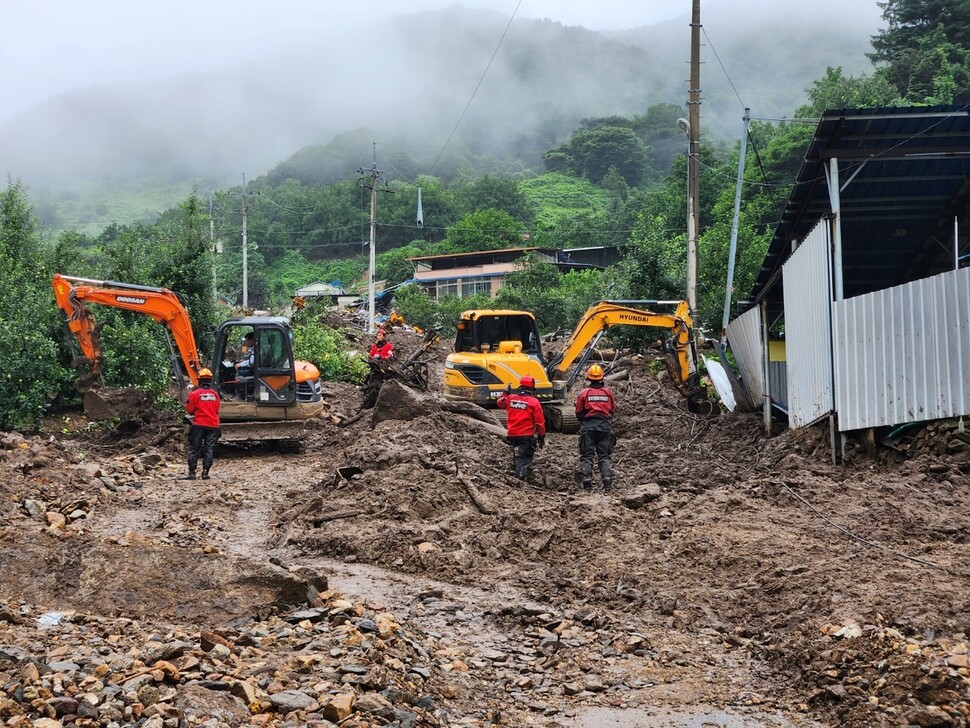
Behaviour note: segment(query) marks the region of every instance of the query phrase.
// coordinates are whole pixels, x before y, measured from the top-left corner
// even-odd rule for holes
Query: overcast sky
[[[368,48],[367,22],[379,17],[457,6],[489,9],[516,18],[545,18],[594,30],[621,30],[655,23],[691,13],[691,0],[341,0],[230,0],[146,2],[139,0],[0,0],[0,67],[4,70],[0,84],[0,122],[52,95],[80,87],[222,69],[286,48],[317,42],[334,30],[344,39],[358,34],[362,51]],[[737,5],[739,11],[751,11],[756,0],[703,0],[702,7]],[[774,8],[801,4],[793,0],[759,0]],[[820,5],[844,4],[844,0],[816,0],[811,4],[821,13]],[[875,11],[875,0],[850,0],[851,5],[867,5]]]
[[[630,28],[667,19],[690,9],[690,0],[481,0],[282,0],[227,0],[146,2],[135,0],[0,0],[0,65],[4,70],[0,88],[0,120],[23,110],[49,96],[82,86],[225,68],[283,47],[308,42],[329,30],[340,29],[360,34],[361,48],[367,47],[366,23],[371,18],[461,5],[488,9],[522,18],[546,18],[595,30]]]

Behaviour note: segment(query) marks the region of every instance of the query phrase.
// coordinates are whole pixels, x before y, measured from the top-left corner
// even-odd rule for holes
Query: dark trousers
[[[583,488],[588,490],[592,488],[593,466],[594,456],[597,460],[598,466],[604,489],[609,490],[612,485],[613,476],[612,469],[612,453],[616,439],[608,428],[606,429],[581,429],[579,436],[580,464],[581,482]]]
[[[214,428],[191,425],[188,434],[188,447],[187,452],[189,473],[194,475],[196,471],[198,460],[201,453],[203,465],[203,471],[207,472],[212,466],[215,446],[220,436],[220,428]]]
[[[529,436],[510,436],[506,439],[514,448],[514,464],[516,477],[526,480],[529,470],[532,466],[536,450],[536,438]]]

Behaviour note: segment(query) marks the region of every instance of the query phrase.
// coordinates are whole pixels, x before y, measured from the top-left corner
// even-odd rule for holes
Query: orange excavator
[[[224,440],[298,440],[307,420],[319,414],[323,408],[319,370],[312,363],[295,360],[292,349],[293,333],[287,318],[248,316],[228,319],[216,328],[214,349],[211,360],[214,386],[222,395],[220,414]],[[103,396],[102,364],[103,360],[100,331],[88,304],[96,304],[142,313],[163,325],[168,343],[172,368],[182,402],[198,383],[198,372],[203,366],[188,313],[178,295],[169,289],[54,274],[52,282],[56,303],[66,316],[68,327],[80,348],[81,354],[76,363],[84,371],[77,386],[84,396],[85,411],[93,419],[105,419],[117,416],[108,397]],[[237,343],[252,342],[251,350]]]

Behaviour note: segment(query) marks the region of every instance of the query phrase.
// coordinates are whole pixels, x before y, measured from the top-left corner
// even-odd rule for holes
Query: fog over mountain
[[[566,138],[581,118],[614,114],[634,115],[657,103],[686,104],[690,48],[690,1],[636,4],[658,22],[625,27],[607,13],[612,6],[626,13],[633,4],[600,2],[597,31],[543,17],[542,9],[565,16],[574,3],[491,2],[492,9],[455,6],[430,10],[420,0],[382,5],[374,17],[304,23],[281,3],[277,24],[267,22],[238,39],[243,48],[218,59],[194,38],[156,66],[147,62],[154,48],[130,42],[113,68],[107,62],[94,82],[18,107],[16,96],[0,94],[0,169],[43,194],[92,181],[119,184],[197,183],[204,187],[238,184],[241,172],[257,177],[304,146],[325,144],[342,132],[363,127],[374,130],[376,141],[426,163],[429,174],[444,147],[520,157],[528,164],[541,164],[539,154]],[[830,66],[842,66],[848,75],[872,71],[864,55],[881,21],[875,1],[796,3],[773,0],[703,0],[702,128],[732,140],[740,133],[743,102],[756,118],[789,115],[806,99],[805,89]],[[25,87],[29,63],[6,89]],[[369,166],[372,149],[362,144],[360,165]],[[81,47],[90,35],[80,27],[74,42]],[[62,62],[71,64],[71,47],[64,47]],[[116,32],[125,37],[124,19],[119,17]],[[391,7],[402,13],[381,16]],[[182,23],[196,26],[190,14]],[[222,33],[215,24],[207,33]]]

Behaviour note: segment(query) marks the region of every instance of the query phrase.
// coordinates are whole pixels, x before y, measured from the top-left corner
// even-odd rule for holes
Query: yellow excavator
[[[312,363],[296,360],[292,348],[293,332],[286,317],[249,317],[229,318],[215,329],[215,346],[210,360],[214,385],[221,395],[222,439],[227,441],[272,440],[299,441],[307,420],[320,414],[324,408],[319,370]],[[204,366],[195,340],[189,315],[178,294],[170,290],[120,282],[93,280],[54,273],[52,283],[56,304],[64,313],[68,328],[81,351],[75,363],[83,370],[78,389],[83,393],[85,410],[91,419],[109,419],[117,415],[102,389],[101,373],[103,354],[100,338],[101,327],[96,324],[90,305],[94,304],[136,312],[148,316],[163,325],[169,349],[171,366],[183,403],[192,387],[198,385],[198,371]],[[243,340],[254,342],[239,362]]]
[[[512,310],[468,310],[461,313],[453,352],[447,356],[444,372],[444,398],[455,401],[468,401],[494,409],[497,398],[508,386],[517,387],[522,377],[527,375],[535,379],[535,395],[543,405],[548,425],[555,431],[575,432],[579,425],[572,405],[566,403],[567,393],[589,358],[601,336],[613,325],[654,327],[671,330],[664,342],[666,363],[672,379],[693,412],[712,413],[715,406],[708,400],[701,384],[688,304],[684,301],[601,301],[589,308],[577,324],[561,353],[547,361],[543,355],[537,323],[531,312]],[[674,308],[673,313],[661,313],[633,306],[669,306]]]

